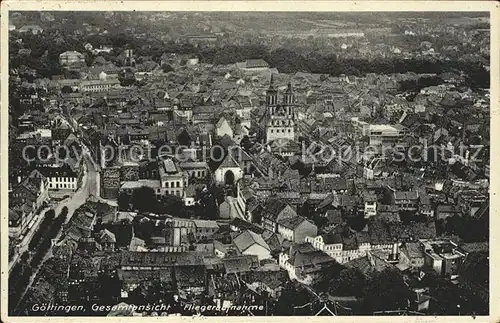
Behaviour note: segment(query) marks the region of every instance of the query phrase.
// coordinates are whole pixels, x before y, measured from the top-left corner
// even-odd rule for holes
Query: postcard
[[[400,321],[396,316],[410,316],[413,322],[498,322],[499,287],[495,276],[498,260],[494,253],[499,227],[495,197],[499,179],[494,160],[499,154],[499,11],[497,2],[475,1],[404,2],[250,1],[105,1],[58,2],[2,1],[1,106],[2,322],[83,321],[104,318],[139,321],[157,317],[179,320],[193,317],[210,321],[273,320],[325,320],[318,316],[334,316],[341,321]]]

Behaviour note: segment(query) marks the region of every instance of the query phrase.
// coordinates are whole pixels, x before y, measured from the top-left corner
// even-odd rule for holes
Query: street
[[[94,164],[91,159],[88,153],[88,151],[85,146],[83,156],[85,171],[83,176],[82,185],[79,190],[74,193],[72,197],[71,197],[60,202],[55,209],[56,215],[59,215],[64,207],[68,207],[68,215],[66,223],[70,220],[75,210],[81,206],[91,194],[99,197],[99,174],[96,169]]]
[[[87,147],[84,147],[83,157],[84,163],[84,173],[81,187],[70,197],[60,202],[54,209],[57,217],[65,206],[68,208],[68,214],[65,223],[69,222],[76,209],[83,205],[87,199],[91,194],[99,196],[99,175],[88,151]],[[44,262],[52,256],[52,246],[47,252],[40,264],[33,273],[27,286],[20,299],[21,301],[35,280],[39,270],[42,268]],[[30,239],[23,239],[21,248],[19,250],[18,256],[28,249]],[[61,229],[56,237],[56,241],[60,238],[63,229]],[[13,265],[16,263],[12,261]],[[43,216],[39,217],[43,219]]]

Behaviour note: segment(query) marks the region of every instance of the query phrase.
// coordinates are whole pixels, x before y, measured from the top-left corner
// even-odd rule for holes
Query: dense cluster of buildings
[[[399,90],[400,81],[418,81],[429,75],[403,74],[332,77],[328,75],[299,72],[283,75],[260,58],[234,64],[214,66],[187,55],[163,53],[161,65],[128,49],[119,56],[131,77],[144,83],[124,84],[123,70],[99,55],[108,48],[84,46],[92,56],[92,66],[87,66],[86,54],[70,51],[59,54],[60,64],[79,73],[79,78],[58,77],[26,83],[20,71],[10,71],[25,111],[13,128],[10,144],[54,147],[44,163],[36,161],[12,172],[9,195],[9,237],[21,240],[36,215],[49,199],[77,191],[84,171],[77,155],[84,142],[100,171],[100,189],[71,215],[53,249],[53,257],[65,261],[56,279],[61,282],[51,296],[56,303],[99,302],[103,283],[113,287],[105,292],[112,301],[132,303],[151,292],[153,282],[161,284],[163,293],[174,296],[183,304],[239,305],[276,303],[287,281],[296,281],[311,289],[323,270],[335,263],[367,273],[392,268],[409,277],[432,271],[444,278],[464,286],[487,300],[488,285],[470,273],[487,255],[489,208],[489,130],[483,126],[489,121],[489,91],[468,89],[458,74],[432,75],[443,80],[440,85],[424,87],[412,95]],[[147,186],[160,203],[165,195],[183,202],[177,206],[189,211],[210,204],[203,200],[207,195],[217,207],[188,217],[172,216],[177,210],[160,214],[143,212],[133,205],[124,208],[119,201]],[[478,227],[475,241],[467,241],[467,232],[452,231],[447,223],[459,219],[472,222]],[[51,154],[61,145],[76,153],[62,162]],[[187,43],[218,42],[216,36],[188,36]],[[359,31],[333,37],[364,37]],[[37,28],[25,26],[19,32],[38,32]],[[164,73],[162,65],[169,64],[173,70]]]

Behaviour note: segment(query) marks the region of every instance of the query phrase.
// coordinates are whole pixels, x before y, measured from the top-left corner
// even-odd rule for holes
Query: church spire
[[[269,90],[275,90],[274,83],[274,74],[271,74],[270,84],[269,86]]]
[[[287,89],[285,93],[293,93],[291,82],[291,80],[289,80],[287,87]]]
[[[290,80],[288,83],[287,90],[285,91],[283,100],[285,105],[289,105],[293,104],[294,100],[294,96],[292,87],[291,82]]]
[[[274,86],[274,77],[272,73],[269,87],[266,94],[266,102],[268,106],[275,105],[277,104],[278,97],[278,93]]]

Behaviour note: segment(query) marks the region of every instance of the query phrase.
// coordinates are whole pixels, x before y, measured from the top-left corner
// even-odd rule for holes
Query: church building
[[[278,90],[275,88],[273,76],[271,76],[270,86],[266,94],[265,132],[265,139],[267,143],[280,139],[284,139],[293,141],[295,137],[294,99],[293,92],[290,81],[287,88],[280,102],[278,95]]]

